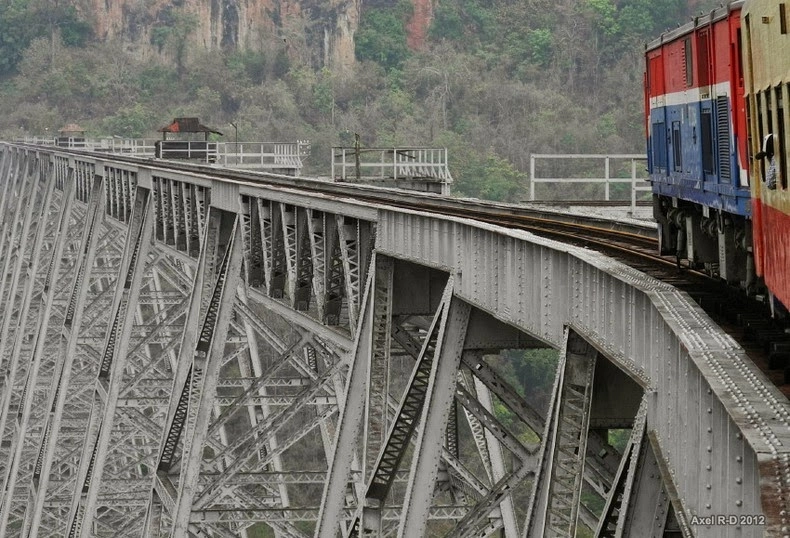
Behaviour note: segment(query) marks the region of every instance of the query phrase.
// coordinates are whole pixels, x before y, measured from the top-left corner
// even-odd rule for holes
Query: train
[[[676,255],[679,264],[684,259],[689,267],[704,270],[755,295],[763,294],[783,312],[790,303],[790,194],[787,177],[788,166],[787,136],[790,131],[790,109],[784,105],[790,98],[790,12],[785,3],[774,0],[735,0],[660,36],[645,46],[644,102],[648,169],[661,254]]]

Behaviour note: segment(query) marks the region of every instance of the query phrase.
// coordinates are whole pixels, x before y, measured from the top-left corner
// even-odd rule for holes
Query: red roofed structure
[[[183,117],[179,118],[176,118],[168,125],[157,130],[163,133],[163,140],[167,139],[167,133],[205,133],[205,139],[208,140],[209,132],[223,136],[221,132],[206,126],[200,123],[199,118],[195,117]]]

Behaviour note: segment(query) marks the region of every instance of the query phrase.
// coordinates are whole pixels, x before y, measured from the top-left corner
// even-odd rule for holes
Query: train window
[[[692,53],[691,36],[685,38],[684,43],[684,52],[685,74],[686,85],[690,88],[693,84],[693,64]]]
[[[682,145],[680,121],[672,121],[672,135],[673,157],[673,170],[677,172],[682,172]]]
[[[783,96],[782,94],[783,90],[782,86],[774,87],[775,105],[777,113],[777,125],[776,134],[774,137],[776,157],[777,162],[780,182],[782,188],[787,188],[788,184],[787,177],[787,170],[785,144],[785,125],[786,121]]]
[[[787,23],[785,3],[780,3],[779,8],[780,16],[779,14],[780,26],[780,34],[787,34]]]
[[[758,143],[762,146],[763,141],[766,134],[772,132],[771,126],[770,103],[769,97],[765,91],[756,93],[757,115],[758,135]],[[760,175],[761,179],[766,177],[766,168],[765,159],[759,159]],[[762,149],[760,146],[759,152]]]
[[[743,50],[742,39],[742,35],[741,28],[737,28],[737,54],[734,54],[733,57],[737,65],[737,70],[739,78],[738,83],[739,88],[744,88],[744,77],[743,62],[741,59],[741,53]]]
[[[711,110],[703,110],[701,116],[702,162],[703,170],[705,174],[714,174],[714,155],[713,146],[712,125],[713,119]]]

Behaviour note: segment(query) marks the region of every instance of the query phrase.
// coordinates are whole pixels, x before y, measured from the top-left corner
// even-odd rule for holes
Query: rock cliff
[[[96,37],[101,40],[118,39],[144,56],[152,54],[168,54],[166,44],[179,40],[185,40],[188,48],[243,50],[272,50],[273,43],[283,46],[292,54],[307,54],[314,63],[334,68],[346,68],[354,63],[354,34],[358,25],[362,0],[83,0],[85,15],[91,19]]]
[[[354,64],[354,35],[359,23],[363,3],[380,4],[395,3],[391,0],[77,0],[85,3],[81,10],[91,19],[96,37],[101,40],[118,39],[144,56],[154,54],[168,54],[175,41],[185,41],[187,54],[193,47],[208,49],[251,50],[271,51],[273,47],[285,47],[289,55],[299,55],[317,65],[343,70]],[[433,0],[411,0],[414,5],[413,16],[407,27],[410,47],[417,50],[423,46],[433,12]]]

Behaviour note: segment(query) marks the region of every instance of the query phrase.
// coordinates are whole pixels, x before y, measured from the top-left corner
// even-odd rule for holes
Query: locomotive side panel
[[[739,13],[742,2],[734,2],[661,37],[646,48],[646,132],[648,143],[650,177],[654,195],[654,214],[658,223],[661,252],[689,260],[690,266],[704,268],[731,282],[745,282],[748,277],[750,263],[746,238],[751,216],[747,176],[739,149],[742,144],[745,122],[742,85],[739,75]]]
[[[738,11],[710,15],[704,23],[697,22],[681,33],[648,50],[647,57],[648,146],[651,156],[650,168],[654,191],[658,195],[681,199],[715,209],[746,216],[750,214],[743,161],[737,149],[745,121],[739,115],[743,113],[742,98],[738,78],[733,79],[733,67],[738,67],[737,54]],[[663,68],[663,87],[656,72]]]
[[[758,158],[751,160],[751,189],[755,216],[754,225],[755,263],[758,274],[762,275],[769,290],[786,306],[790,305],[790,193],[787,180],[790,167],[788,134],[790,130],[789,90],[790,78],[790,8],[786,3],[767,0],[751,0],[745,4],[743,12],[744,56],[747,95],[751,133],[750,142],[751,154]],[[775,188],[769,188],[767,181],[771,175],[775,177]],[[772,135],[772,141],[766,145],[767,135]]]

